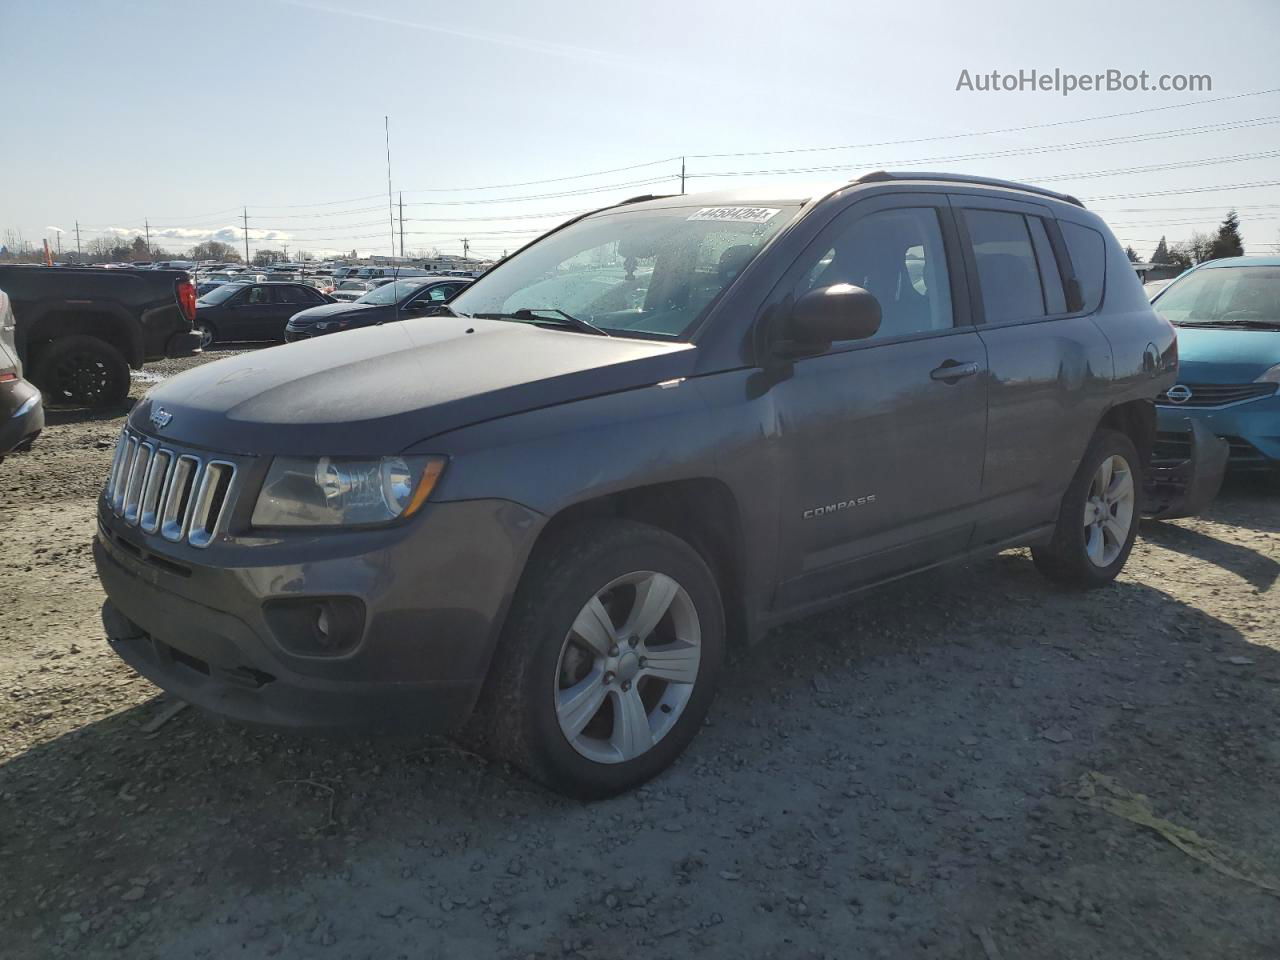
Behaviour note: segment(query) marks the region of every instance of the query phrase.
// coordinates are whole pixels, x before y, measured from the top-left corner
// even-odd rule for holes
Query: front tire
[[[46,401],[52,405],[73,405],[99,408],[115,406],[127,399],[130,383],[129,368],[125,359],[115,347],[103,340],[90,335],[71,335],[54,340],[41,349],[32,370],[32,380],[46,394]]]
[[[1100,429],[1094,436],[1062,501],[1054,534],[1049,544],[1032,549],[1034,562],[1041,573],[1051,580],[1073,586],[1091,588],[1111,583],[1123,568],[1136,538],[1140,516],[1139,509],[1143,480],[1138,453],[1132,441],[1126,434],[1110,429]]]
[[[560,792],[583,799],[603,798],[637,786],[667,768],[694,738],[709,709],[723,660],[724,616],[716,580],[699,554],[685,542],[657,528],[625,520],[590,521],[563,531],[534,555],[515,598],[476,715],[484,748]]]

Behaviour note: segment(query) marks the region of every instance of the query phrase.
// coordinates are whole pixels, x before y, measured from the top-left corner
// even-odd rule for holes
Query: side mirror
[[[833,342],[864,339],[873,336],[879,329],[881,322],[881,308],[875,296],[863,288],[848,284],[836,284],[808,291],[794,303],[786,329],[785,339],[779,345],[783,352],[791,354],[809,354],[821,352],[829,347]]]
[[[424,298],[419,298],[404,305],[401,309],[405,311],[414,312],[424,312],[428,310],[433,306],[433,302]]]

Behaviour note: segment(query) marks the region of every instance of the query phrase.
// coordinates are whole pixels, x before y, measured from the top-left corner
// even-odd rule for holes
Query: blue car
[[[1179,380],[1157,399],[1160,456],[1175,457],[1183,454],[1189,420],[1199,420],[1230,445],[1229,468],[1280,471],[1280,257],[1236,257],[1206,262],[1183,274],[1153,299],[1153,308],[1178,328]]]

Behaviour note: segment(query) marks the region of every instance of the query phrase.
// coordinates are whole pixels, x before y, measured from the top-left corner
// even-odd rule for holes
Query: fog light
[[[364,603],[357,598],[345,597],[314,597],[269,600],[264,608],[265,617],[279,645],[287,652],[295,655],[317,657],[345,655],[357,646],[363,635],[365,612]]]

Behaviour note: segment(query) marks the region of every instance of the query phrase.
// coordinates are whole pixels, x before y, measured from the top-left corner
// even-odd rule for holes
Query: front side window
[[[987,323],[995,323],[1032,319],[1048,315],[1037,259],[1026,219],[1022,214],[1000,211],[966,210],[964,214],[976,263]]]
[[[835,235],[803,277],[795,296],[800,296],[816,288],[846,283],[866,289],[878,299],[883,320],[875,338],[895,337],[947,329],[954,323],[945,250],[936,210],[923,207],[880,211],[862,217]]]
[[[597,214],[557,231],[506,261],[462,291],[450,306],[458,314],[527,319],[511,315],[527,310],[551,320],[556,310],[587,320],[609,332],[676,339],[682,337],[696,325],[710,305],[756,255],[768,239],[796,215],[799,204],[778,202],[752,206],[694,206],[681,204],[662,208],[616,208]]]

